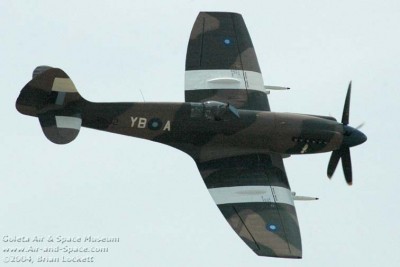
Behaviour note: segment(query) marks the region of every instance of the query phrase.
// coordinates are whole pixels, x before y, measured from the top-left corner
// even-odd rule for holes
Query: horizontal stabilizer
[[[66,144],[74,140],[77,136],[81,127],[82,121],[80,114],[75,114],[67,116],[63,115],[58,115],[51,111],[44,114],[39,115],[39,119],[43,132],[47,138],[49,140],[57,144]]]
[[[46,137],[51,141],[57,144],[65,144],[74,140],[78,134],[82,123],[80,108],[85,100],[79,94],[75,86],[70,78],[63,70],[46,66],[38,66],[33,72],[31,81],[27,83],[21,91],[16,103],[17,110],[23,114],[38,117],[43,131]]]

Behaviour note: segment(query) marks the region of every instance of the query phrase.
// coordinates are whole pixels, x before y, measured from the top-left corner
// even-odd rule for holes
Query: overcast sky
[[[2,130],[0,134],[2,163],[0,178],[0,236],[54,236],[77,237],[90,235],[119,237],[121,242],[107,245],[111,251],[95,255],[96,262],[85,266],[349,266],[395,266],[400,263],[399,152],[400,76],[400,5],[398,1],[284,1],[177,1],[15,1],[1,0],[0,5],[0,53]],[[317,196],[321,200],[314,202],[295,202],[302,235],[303,260],[290,260],[258,257],[245,245],[229,226],[212,200],[192,159],[182,152],[160,144],[83,128],[74,142],[61,146],[49,142],[44,136],[37,119],[19,114],[15,108],[15,101],[22,87],[30,80],[33,69],[40,64],[60,67],[68,73],[83,96],[92,101],[142,101],[141,91],[147,101],[184,101],[184,67],[188,38],[196,16],[201,11],[229,11],[242,13],[252,38],[266,85],[291,86],[291,91],[273,92],[269,97],[273,111],[293,112],[334,116],[340,120],[348,82],[353,79],[350,119],[352,127],[366,122],[362,130],[369,138],[366,143],[351,150],[355,185],[347,187],[340,165],[331,182],[325,175],[330,153],[307,156],[294,156],[284,161],[292,190],[301,195]],[[0,240],[1,249],[10,245]],[[52,266],[71,266],[71,264],[48,264]],[[9,254],[0,252],[1,260]]]

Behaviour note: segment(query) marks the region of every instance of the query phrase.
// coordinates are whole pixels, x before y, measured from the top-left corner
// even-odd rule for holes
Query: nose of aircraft
[[[366,135],[364,134],[360,131],[359,130],[346,125],[344,125],[344,130],[343,134],[344,138],[343,139],[343,144],[347,145],[345,146],[351,147],[359,145],[365,142],[367,139]]]

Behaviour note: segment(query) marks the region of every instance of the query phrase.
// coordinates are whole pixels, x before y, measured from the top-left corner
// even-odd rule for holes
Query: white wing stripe
[[[291,191],[287,188],[275,186],[238,186],[234,187],[227,187],[213,188],[209,189],[209,191],[214,200],[217,205],[221,204],[238,203],[265,202],[278,203],[288,204],[294,207],[293,197]]]
[[[261,73],[249,71],[223,69],[221,70],[193,70],[185,72],[185,90],[212,89],[250,89],[265,92],[263,79]]]

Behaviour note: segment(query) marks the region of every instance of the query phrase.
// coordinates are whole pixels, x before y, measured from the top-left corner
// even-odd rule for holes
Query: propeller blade
[[[358,130],[362,128],[365,124],[365,122],[362,123],[355,128],[356,129]]]
[[[327,173],[328,177],[331,178],[335,171],[338,164],[339,160],[341,156],[341,152],[340,150],[336,150],[332,152],[328,166]]]
[[[348,125],[349,123],[349,118],[350,104],[351,88],[352,82],[350,81],[348,88],[347,94],[346,96],[345,103],[342,116],[342,122],[344,125]]]
[[[348,185],[352,185],[352,167],[351,162],[350,149],[347,147],[340,149],[343,151],[342,154],[342,164],[345,178]]]

